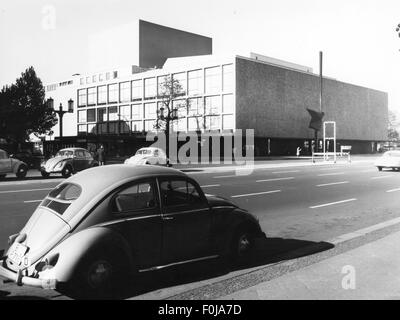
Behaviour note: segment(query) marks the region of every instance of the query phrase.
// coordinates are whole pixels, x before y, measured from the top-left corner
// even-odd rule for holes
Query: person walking
[[[97,154],[99,165],[101,166],[105,164],[105,151],[103,146],[102,144],[98,150],[97,149]]]
[[[302,147],[297,147],[296,154],[298,158],[300,156],[301,148]]]

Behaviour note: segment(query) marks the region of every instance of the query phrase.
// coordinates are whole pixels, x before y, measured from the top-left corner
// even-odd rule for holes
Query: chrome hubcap
[[[89,279],[88,277],[89,282],[92,287],[97,288],[101,286],[108,280],[110,276],[112,271],[111,266],[107,261],[97,261],[97,262],[93,264],[89,271]]]

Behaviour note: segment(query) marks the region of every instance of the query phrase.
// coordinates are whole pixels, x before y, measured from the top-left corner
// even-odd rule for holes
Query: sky
[[[400,21],[400,0],[210,0],[139,0],[0,0],[0,87],[13,82],[27,68],[32,65],[44,83],[63,80],[75,73],[84,73],[89,65],[88,38],[93,34],[140,19],[207,36],[213,38],[213,53],[218,55],[233,54],[247,56],[253,52],[307,66],[312,67],[315,73],[319,73],[319,51],[324,52],[323,75],[342,81],[388,92],[389,108],[400,117],[400,39],[395,30]],[[123,53],[123,42],[118,50]]]

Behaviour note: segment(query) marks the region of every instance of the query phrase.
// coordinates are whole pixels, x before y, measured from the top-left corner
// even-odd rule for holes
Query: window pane
[[[155,119],[157,117],[156,110],[156,104],[154,103],[147,103],[144,105],[145,109],[145,118],[151,118]]]
[[[85,125],[78,125],[78,134],[85,134],[87,131],[87,126]]]
[[[96,120],[96,110],[94,109],[88,109],[87,112],[87,122],[95,122]]]
[[[92,87],[94,88],[88,88],[88,105],[92,105],[96,104],[96,87]]]
[[[109,116],[108,120],[111,121],[119,120],[118,119],[118,110],[117,106],[113,107],[109,107]]]
[[[85,110],[81,110],[79,111],[78,112],[78,122],[81,123],[87,122],[87,118],[86,117],[87,111]]]
[[[131,98],[130,97],[131,90],[130,86],[130,82],[122,82],[124,83],[120,83],[120,102],[125,102],[130,101]]]
[[[203,128],[203,117],[192,117],[188,118],[188,130],[191,131],[195,131],[202,130]]]
[[[221,113],[221,97],[219,96],[213,96],[211,97],[206,97],[205,100],[205,110],[206,114],[217,114]]]
[[[216,130],[220,129],[220,125],[219,120],[220,122],[220,117],[218,116],[207,116],[206,119],[206,130]]]
[[[205,92],[208,93],[217,93],[222,90],[221,89],[221,71],[220,67],[215,67],[211,68],[206,68],[205,71]]]
[[[143,95],[142,80],[135,80],[133,81],[132,82],[132,100],[141,99],[142,99]]]
[[[155,131],[154,127],[155,123],[155,120],[146,120],[145,123],[145,127],[144,129],[146,132],[151,131]]]
[[[135,120],[141,120],[143,117],[143,108],[142,104],[136,104],[132,105],[132,119]]]
[[[88,133],[91,134],[97,134],[97,125],[95,124],[88,124]]]
[[[115,198],[115,212],[125,212],[130,211],[141,210],[155,207],[156,205],[153,188],[149,182],[144,183],[136,184],[120,192]]]
[[[233,115],[223,115],[223,129],[225,130],[230,129],[234,129],[234,119]]]
[[[169,180],[167,181],[162,181],[160,185],[161,197],[164,206],[168,207],[175,206],[179,206],[190,205],[201,200],[196,188],[189,182],[185,180]]]
[[[98,122],[103,122],[107,121],[107,112],[106,108],[99,108],[97,109],[97,113],[98,117],[97,115]]]
[[[80,89],[82,90],[78,90],[78,106],[85,106],[87,103],[86,99],[87,99],[86,93],[86,89]]]
[[[202,104],[203,99],[201,98],[192,98],[188,99],[188,111],[189,115],[203,115],[204,113],[203,102]]]
[[[108,101],[109,103],[114,102],[118,102],[118,84],[112,84],[108,86]]]
[[[187,90],[186,76],[186,72],[181,72],[183,73],[179,73],[173,74],[173,79],[179,83],[182,88],[182,94],[186,94]]]
[[[128,105],[124,105],[126,106],[120,106],[120,120],[124,121],[132,119],[131,118],[131,112],[130,108],[132,108]]]
[[[201,70],[196,70],[192,71],[189,71],[188,74],[188,95],[198,95],[202,93],[202,74]]]
[[[233,113],[234,111],[234,106],[233,95],[223,95],[223,113]]]
[[[229,65],[224,65],[223,68],[223,91],[226,92],[232,92],[233,90],[233,65],[231,64]]]
[[[144,80],[145,90],[145,98],[149,98],[157,96],[156,95],[156,78],[149,78]]]
[[[98,89],[98,104],[107,103],[107,86],[99,86]]]

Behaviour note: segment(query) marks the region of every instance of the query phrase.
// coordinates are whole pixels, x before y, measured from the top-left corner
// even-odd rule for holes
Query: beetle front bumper
[[[24,276],[22,273],[22,269],[17,272],[12,271],[8,269],[3,266],[3,260],[0,260],[0,276],[7,279],[6,281],[8,280],[16,283],[16,284],[20,286],[25,285],[46,289],[55,289],[57,283],[56,279],[50,279],[52,278],[47,279],[33,278],[34,277]]]

